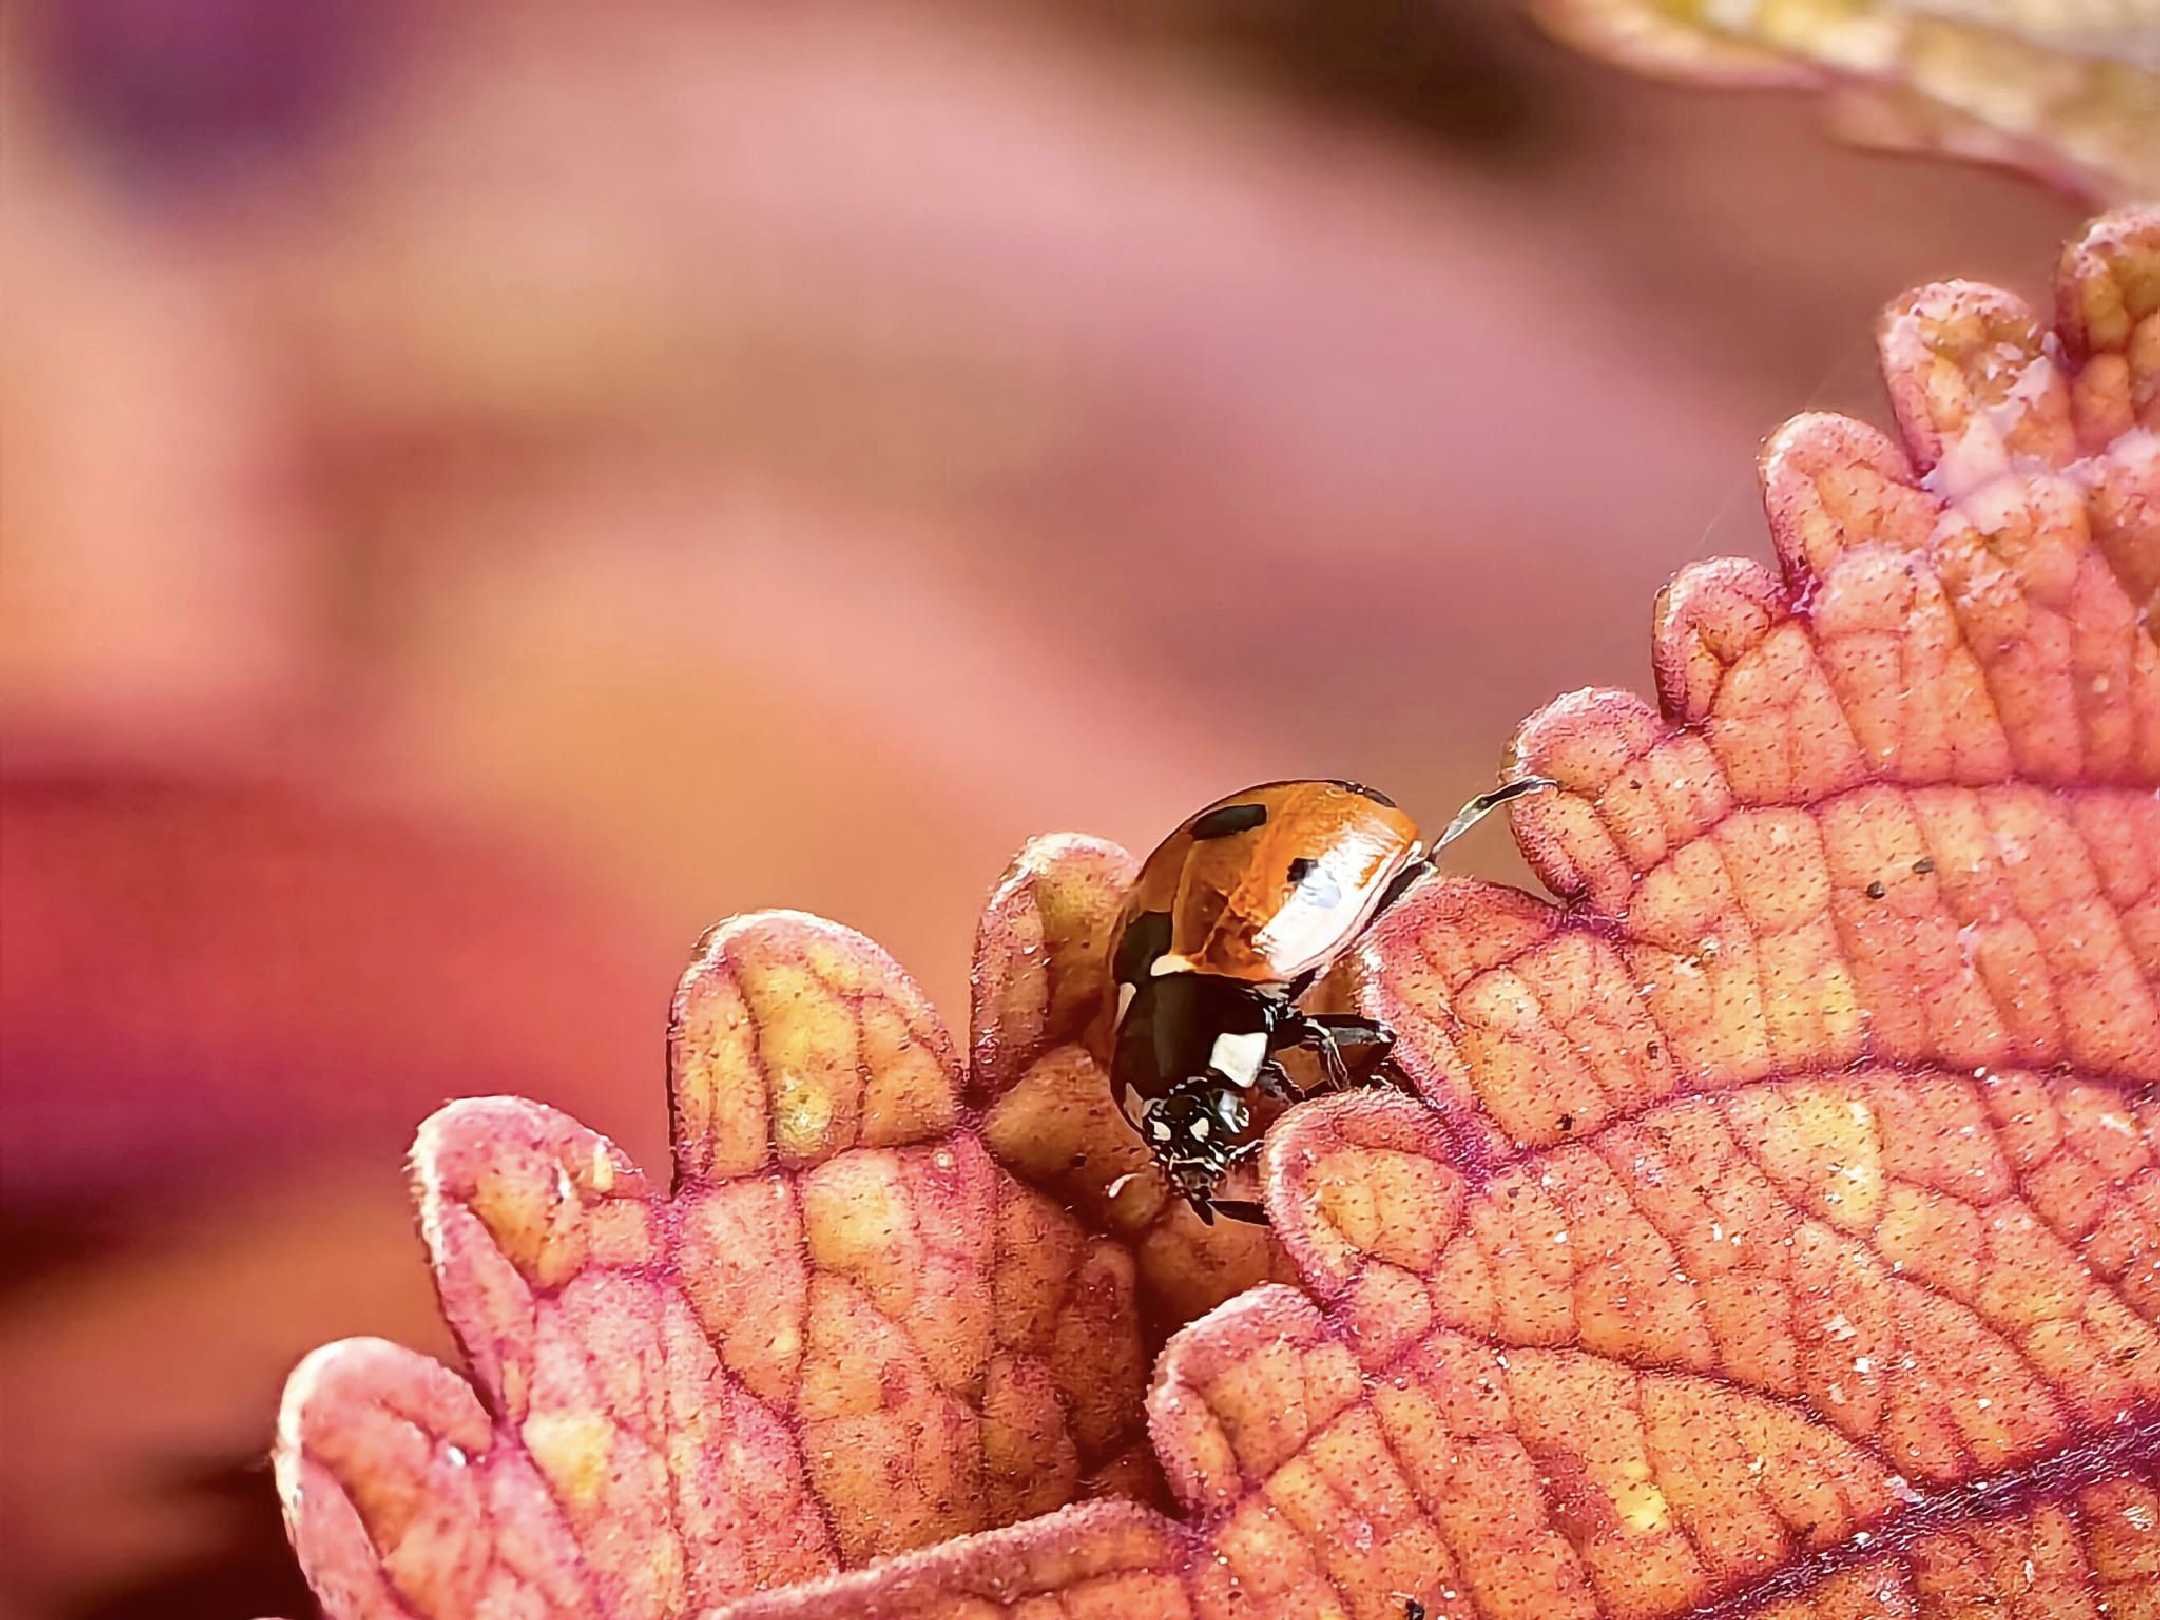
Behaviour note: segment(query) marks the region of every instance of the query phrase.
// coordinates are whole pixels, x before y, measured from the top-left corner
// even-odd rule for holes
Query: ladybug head
[[[1209,1193],[1228,1171],[1250,1125],[1252,1115],[1243,1097],[1233,1088],[1211,1080],[1189,1081],[1145,1105],[1139,1125],[1143,1139],[1178,1189],[1189,1197]]]

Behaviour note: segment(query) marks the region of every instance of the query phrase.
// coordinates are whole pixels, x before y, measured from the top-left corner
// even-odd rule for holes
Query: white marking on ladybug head
[[[1218,1036],[1211,1049],[1209,1065],[1212,1070],[1241,1089],[1254,1083],[1267,1051],[1267,1036],[1262,1030],[1238,1034],[1226,1033]]]
[[[1195,971],[1195,965],[1190,958],[1181,954],[1167,952],[1154,959],[1149,968],[1150,975],[1157,977]]]

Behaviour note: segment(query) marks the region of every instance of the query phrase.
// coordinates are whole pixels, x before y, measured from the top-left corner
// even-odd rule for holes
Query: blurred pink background
[[[9,1612],[77,1618],[310,1612],[283,1555],[264,1455],[283,1372],[323,1338],[376,1332],[444,1352],[400,1177],[412,1126],[448,1095],[514,1088],[571,1110],[658,1166],[665,1000],[695,933],[726,912],[782,904],[828,913],[880,938],[962,1019],[968,937],[980,897],[1027,834],[1070,826],[1145,845],[1202,800],[1269,776],[1346,773],[1381,785],[1436,824],[1484,784],[1517,718],[1562,687],[1642,680],[1650,595],[1691,557],[1761,547],[1751,457],[1763,433],[1806,406],[1883,415],[1872,380],[1874,311],[1911,281],[1962,273],[2040,293],[2077,206],[2008,177],[1863,156],[1827,145],[1804,102],[1659,89],[1565,55],[1500,4],[852,5],[292,5],[283,0],[54,0],[9,14],[0,66],[7,340],[0,348],[0,1050],[7,1271],[0,1311]],[[1509,873],[1504,835],[1486,828],[1462,863]]]

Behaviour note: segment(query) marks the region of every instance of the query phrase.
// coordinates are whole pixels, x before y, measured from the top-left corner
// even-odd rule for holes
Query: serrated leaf
[[[291,1536],[324,1607],[332,1616],[681,1615],[747,1590],[772,1586],[1041,1512],[1092,1489],[1148,1488],[1139,1399],[1146,1366],[1129,1255],[999,1169],[970,1120],[951,1043],[911,981],[867,940],[809,917],[775,913],[728,923],[708,937],[676,997],[669,1049],[676,1186],[661,1196],[612,1144],[556,1111],[513,1097],[454,1102],[423,1125],[412,1156],[416,1199],[444,1310],[472,1366],[473,1386],[428,1359],[379,1341],[344,1341],[314,1353],[288,1384],[276,1458]]]
[[[2056,337],[2000,291],[1952,283],[1911,294],[1884,321],[1884,364],[1908,450],[1850,421],[1803,417],[1771,442],[1763,477],[1782,572],[1725,560],[1686,571],[1660,602],[1653,650],[1661,710],[1617,692],[1565,697],[1524,725],[1515,762],[1563,784],[1514,810],[1523,849],[1560,904],[1480,882],[1431,883],[1382,921],[1340,988],[1395,1025],[1423,1102],[1368,1092],[1294,1109],[1265,1152],[1267,1206],[1301,1285],[1255,1287],[1173,1338],[1149,1394],[1152,1435],[1181,1515],[1101,1503],[722,1610],[725,1620],[805,1616],[1482,1617],[2150,1615],[2160,1611],[2160,677],[2151,597],[2160,565],[2160,214],[2103,219],[2065,255]]]

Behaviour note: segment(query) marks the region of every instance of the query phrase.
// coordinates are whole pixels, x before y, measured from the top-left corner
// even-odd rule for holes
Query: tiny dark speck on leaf
[[[1915,874],[1924,875],[1931,873],[1936,869],[1936,863],[1932,857],[1922,857],[1914,862],[1911,869]]]
[[[1069,1168],[1076,1169],[1085,1167],[1088,1162],[1088,1154],[1082,1150],[1073,1154],[1069,1161]]]
[[[1865,892],[1870,899],[1880,899],[1884,897],[1887,891],[1886,884],[1880,880],[1874,880],[1867,885]]]
[[[1570,1113],[1564,1113],[1559,1116],[1558,1125],[1563,1132],[1571,1132],[1574,1126],[1574,1116]]]

